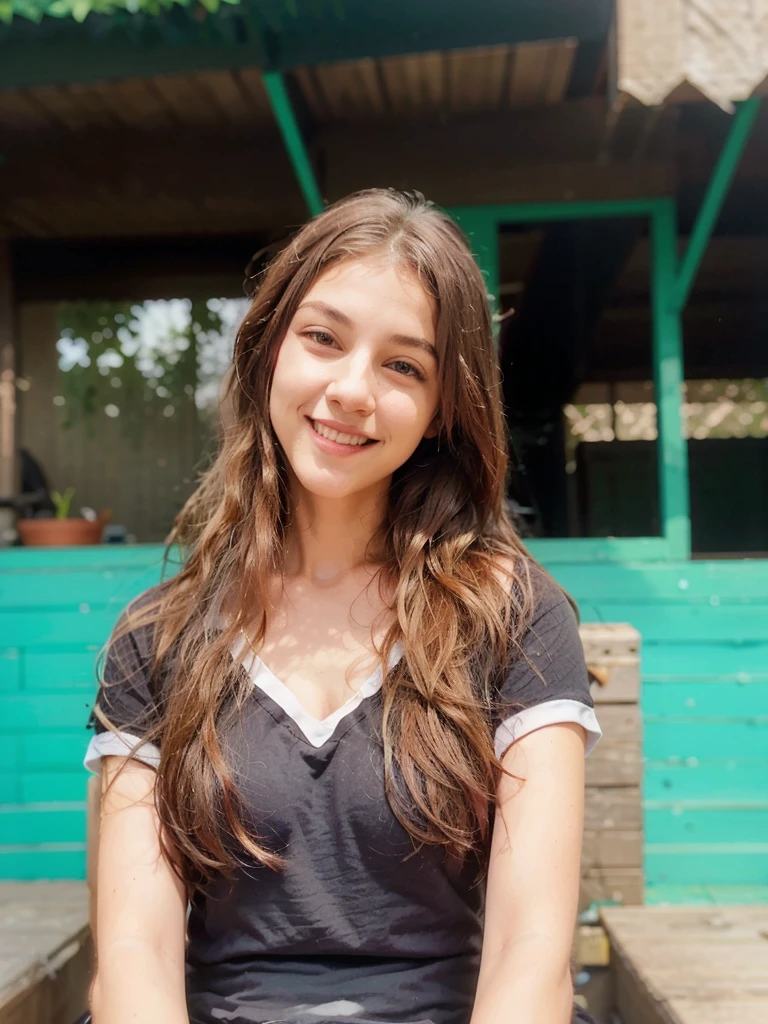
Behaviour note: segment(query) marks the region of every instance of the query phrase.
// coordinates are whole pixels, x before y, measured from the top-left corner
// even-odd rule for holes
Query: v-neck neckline
[[[242,666],[257,689],[271,699],[294,724],[309,743],[316,748],[323,746],[334,734],[339,724],[359,708],[362,703],[382,688],[382,668],[380,663],[343,705],[322,720],[313,716],[306,710],[292,690],[269,668],[255,651],[249,649],[242,661]],[[233,658],[237,661],[248,644],[246,637],[240,636],[235,642],[232,651]],[[402,644],[396,644],[391,653],[387,668],[389,672],[402,657]]]

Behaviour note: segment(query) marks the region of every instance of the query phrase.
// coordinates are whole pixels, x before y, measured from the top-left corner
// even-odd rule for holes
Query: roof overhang
[[[768,74],[768,0],[753,0],[749,3],[724,3],[717,0],[617,0],[617,91],[647,105],[659,105],[670,101],[707,98],[726,110],[732,110],[734,104],[764,91]]]
[[[285,70],[298,66],[353,59],[572,38],[583,41],[605,39],[613,16],[614,0],[418,0],[385,0],[248,0],[223,4],[212,14],[206,8],[218,4],[193,0],[172,4],[154,15],[122,11],[112,14],[89,13],[81,24],[69,18],[45,16],[37,23],[18,16],[0,30],[0,88],[16,88],[202,70],[259,67],[266,70]],[[43,9],[52,6],[47,0],[9,0],[12,5]],[[98,0],[84,0],[98,11]]]

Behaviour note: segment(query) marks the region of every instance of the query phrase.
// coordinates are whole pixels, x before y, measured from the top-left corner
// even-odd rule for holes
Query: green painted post
[[[717,162],[679,267],[675,289],[675,302],[679,311],[685,307],[697,272],[726,194],[756,119],[760,106],[760,99],[754,97],[738,105],[730,131]]]
[[[281,72],[270,71],[262,73],[264,84],[291,162],[308,209],[313,217],[324,210],[324,203],[296,118]]]
[[[668,558],[690,558],[690,522],[687,443],[684,436],[681,412],[684,379],[682,335],[680,309],[676,301],[677,232],[674,201],[668,200],[657,206],[651,216],[653,357],[658,425],[659,488],[662,531],[668,543]]]
[[[470,239],[473,253],[485,279],[491,313],[495,318],[499,308],[500,275],[498,233],[498,221],[495,211],[486,207],[464,207],[459,210],[448,210]],[[498,333],[498,323],[495,323],[495,332]]]

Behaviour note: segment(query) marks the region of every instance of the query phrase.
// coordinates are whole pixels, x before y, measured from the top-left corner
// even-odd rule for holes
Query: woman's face
[[[424,437],[434,435],[439,393],[437,354],[435,347],[434,304],[414,275],[406,269],[373,258],[345,261],[330,268],[316,280],[300,304],[279,349],[270,396],[270,415],[273,428],[299,486],[317,497],[342,498],[387,490],[393,473],[408,460]]]

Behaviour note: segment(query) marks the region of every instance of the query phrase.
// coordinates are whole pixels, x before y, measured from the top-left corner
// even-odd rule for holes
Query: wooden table
[[[87,890],[84,882],[54,882],[0,883],[0,1024],[71,1024],[85,1008],[91,960]]]
[[[617,907],[604,909],[602,917],[611,942],[611,966],[615,976],[617,1006],[623,1024],[768,1024],[768,905],[756,906],[686,907]]]

